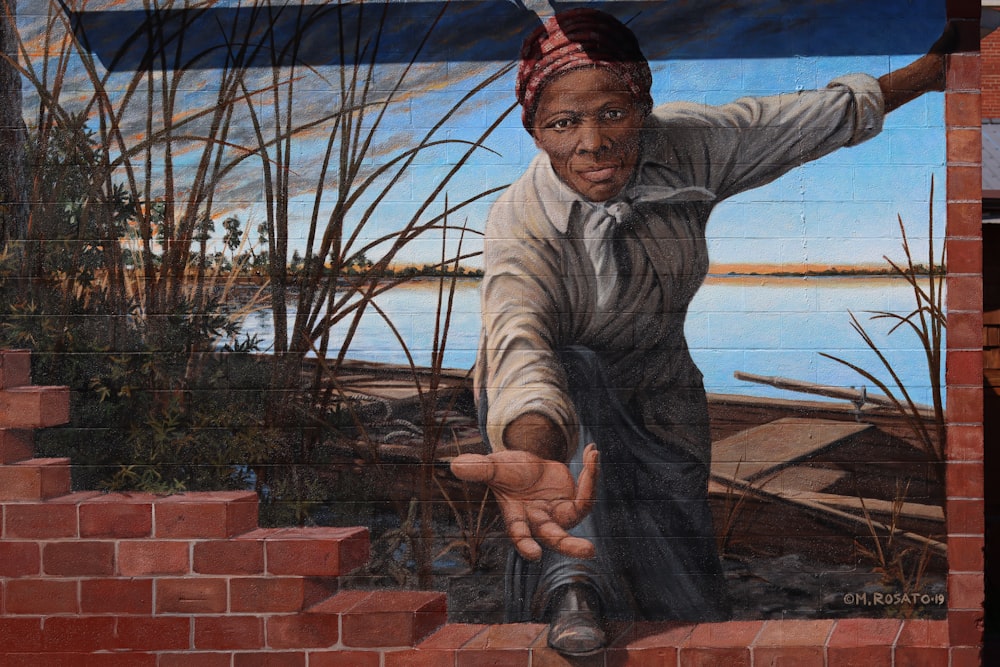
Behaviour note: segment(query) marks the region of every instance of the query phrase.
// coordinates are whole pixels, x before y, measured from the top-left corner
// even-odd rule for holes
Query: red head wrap
[[[589,8],[577,8],[558,14],[534,31],[525,41],[522,47],[516,85],[517,98],[522,107],[522,123],[531,132],[540,96],[544,86],[557,76],[568,71],[590,67],[606,68],[618,76],[632,94],[644,117],[652,108],[651,89],[652,78],[649,66],[632,31],[611,15]]]

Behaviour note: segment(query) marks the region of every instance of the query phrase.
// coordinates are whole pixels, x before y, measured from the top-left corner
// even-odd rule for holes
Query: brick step
[[[628,665],[667,665],[776,664],[841,666],[871,664],[972,665],[976,650],[949,649],[948,621],[857,618],[852,619],[740,621],[700,624],[675,622],[622,624],[613,629],[608,649],[592,659],[568,660],[548,649],[545,624],[474,625],[444,623],[443,594],[423,592],[351,591],[338,594],[302,613],[261,615],[67,616],[19,618],[0,616],[0,653],[6,665],[144,665],[196,667],[218,665],[365,665],[391,667],[426,667],[430,665],[509,665],[513,666]],[[145,654],[156,654],[158,662],[143,663]]]
[[[0,651],[6,665],[73,665],[187,667],[274,665],[350,665],[354,667],[426,667],[440,665],[503,665],[513,667],[614,665],[618,666],[675,665],[690,667],[709,665],[825,665],[841,667],[864,664],[975,665],[973,653],[949,648],[947,621],[867,619],[780,621],[742,621],[708,624],[672,623],[643,623],[627,626],[615,636],[607,650],[591,658],[567,659],[548,648],[546,626],[539,624],[478,625],[444,624],[416,644],[385,645],[375,648],[354,646],[350,629],[338,633],[338,623],[348,620],[346,616],[301,613],[292,615],[213,617],[53,617],[45,620],[0,618]]]
[[[0,501],[43,500],[68,494],[71,489],[70,459],[66,458],[31,458],[11,464],[0,465]]]
[[[13,429],[28,429],[49,427],[67,423],[69,419],[70,391],[67,386],[37,386],[29,385],[0,389],[0,426]]]
[[[24,349],[17,350],[0,350],[0,390],[31,384],[31,369],[30,350]]]
[[[0,428],[0,466],[26,460],[34,457],[33,431],[14,429]]]
[[[257,529],[258,501],[256,494],[250,491],[242,492],[204,492],[162,496],[147,494],[103,494],[99,492],[78,492],[34,502],[10,502],[0,503],[4,518],[1,537],[5,539],[43,539],[89,537],[123,538],[210,539],[234,537]],[[16,466],[0,466],[0,470],[7,470]]]
[[[10,569],[0,563],[0,576],[125,576],[129,577],[190,575],[334,577],[345,575],[365,563],[369,555],[369,531],[364,527],[256,528],[257,502],[255,494],[239,492],[192,494],[162,498],[145,494],[105,494],[86,492],[61,496],[48,501],[0,503],[3,540],[0,544],[0,554],[9,553]]]
[[[343,592],[311,607],[306,613],[321,615],[333,614],[340,616],[342,632],[341,643],[346,647],[369,648],[400,646],[413,646],[447,622],[446,594],[428,591],[355,591]]]
[[[363,527],[306,527],[302,528],[285,528],[259,529],[240,536],[229,545],[219,543],[205,546],[203,550],[205,561],[200,567],[209,567],[208,560],[225,558],[225,551],[238,548],[242,543],[261,544],[265,552],[267,573],[276,575],[343,576],[368,562],[370,541],[368,529]]]
[[[604,652],[588,658],[571,659],[561,656],[547,646],[547,626],[540,624],[474,625],[468,624],[447,624],[413,647],[385,653],[383,667],[426,667],[430,665],[503,665],[513,667],[547,666],[558,667],[612,665],[619,666],[676,665],[687,667],[710,665],[827,665],[831,667],[901,664],[939,665],[960,664],[949,660],[947,621],[867,619],[768,621],[739,621],[699,624],[674,622],[623,624],[612,632],[611,642]]]

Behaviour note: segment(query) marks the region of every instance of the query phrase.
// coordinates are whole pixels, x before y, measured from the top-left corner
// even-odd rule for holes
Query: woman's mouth
[[[583,179],[592,183],[599,183],[611,180],[618,169],[617,165],[606,166],[586,169],[578,172],[578,175]]]

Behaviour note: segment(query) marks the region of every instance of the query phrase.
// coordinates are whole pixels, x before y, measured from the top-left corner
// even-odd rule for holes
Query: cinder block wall
[[[70,491],[68,460],[32,458],[31,430],[61,423],[67,417],[68,395],[64,389],[31,387],[26,352],[6,351],[0,358],[0,665],[247,666],[557,665],[572,664],[545,648],[545,627],[531,624],[489,626],[447,623],[444,597],[436,593],[339,591],[338,578],[368,557],[366,529],[258,529],[256,497],[247,493],[204,493],[167,497]],[[653,624],[634,627],[592,665],[935,665],[957,667],[978,665],[982,625],[984,504],[983,497],[982,281],[979,157],[979,113],[995,102],[980,94],[980,54],[968,47],[950,59],[946,102],[948,250],[948,431],[947,518],[949,557],[947,621],[868,619],[805,621],[751,621],[697,625]],[[979,15],[979,2],[948,0],[949,15],[965,21],[969,41]]]

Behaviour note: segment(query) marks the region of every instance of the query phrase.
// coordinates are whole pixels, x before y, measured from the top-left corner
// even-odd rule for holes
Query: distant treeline
[[[791,270],[787,271],[771,270],[758,272],[754,271],[743,272],[739,271],[730,271],[724,274],[714,274],[718,275],[739,276],[764,276],[787,277],[815,276],[819,277],[826,276],[899,276],[899,272],[891,266],[883,267],[832,267],[821,270]],[[916,275],[931,275],[940,276],[945,274],[946,267],[936,264],[930,267],[924,264],[914,264],[913,268]]]
[[[481,269],[472,269],[452,263],[438,264],[425,264],[421,266],[410,265],[396,267],[388,266],[380,270],[367,256],[363,251],[347,258],[339,268],[340,275],[356,276],[363,275],[371,275],[377,271],[380,278],[406,277],[436,277],[447,276],[480,277],[484,274]],[[305,261],[296,250],[293,254],[288,267],[289,272],[294,275],[299,273],[305,269]],[[328,263],[324,263],[323,273],[330,273],[335,269]]]
[[[483,277],[484,273],[482,269],[459,266],[456,269],[450,266],[442,268],[440,265],[424,265],[420,267],[409,266],[396,269],[388,268],[384,271],[384,277],[448,277],[455,276],[462,277],[479,278]]]

